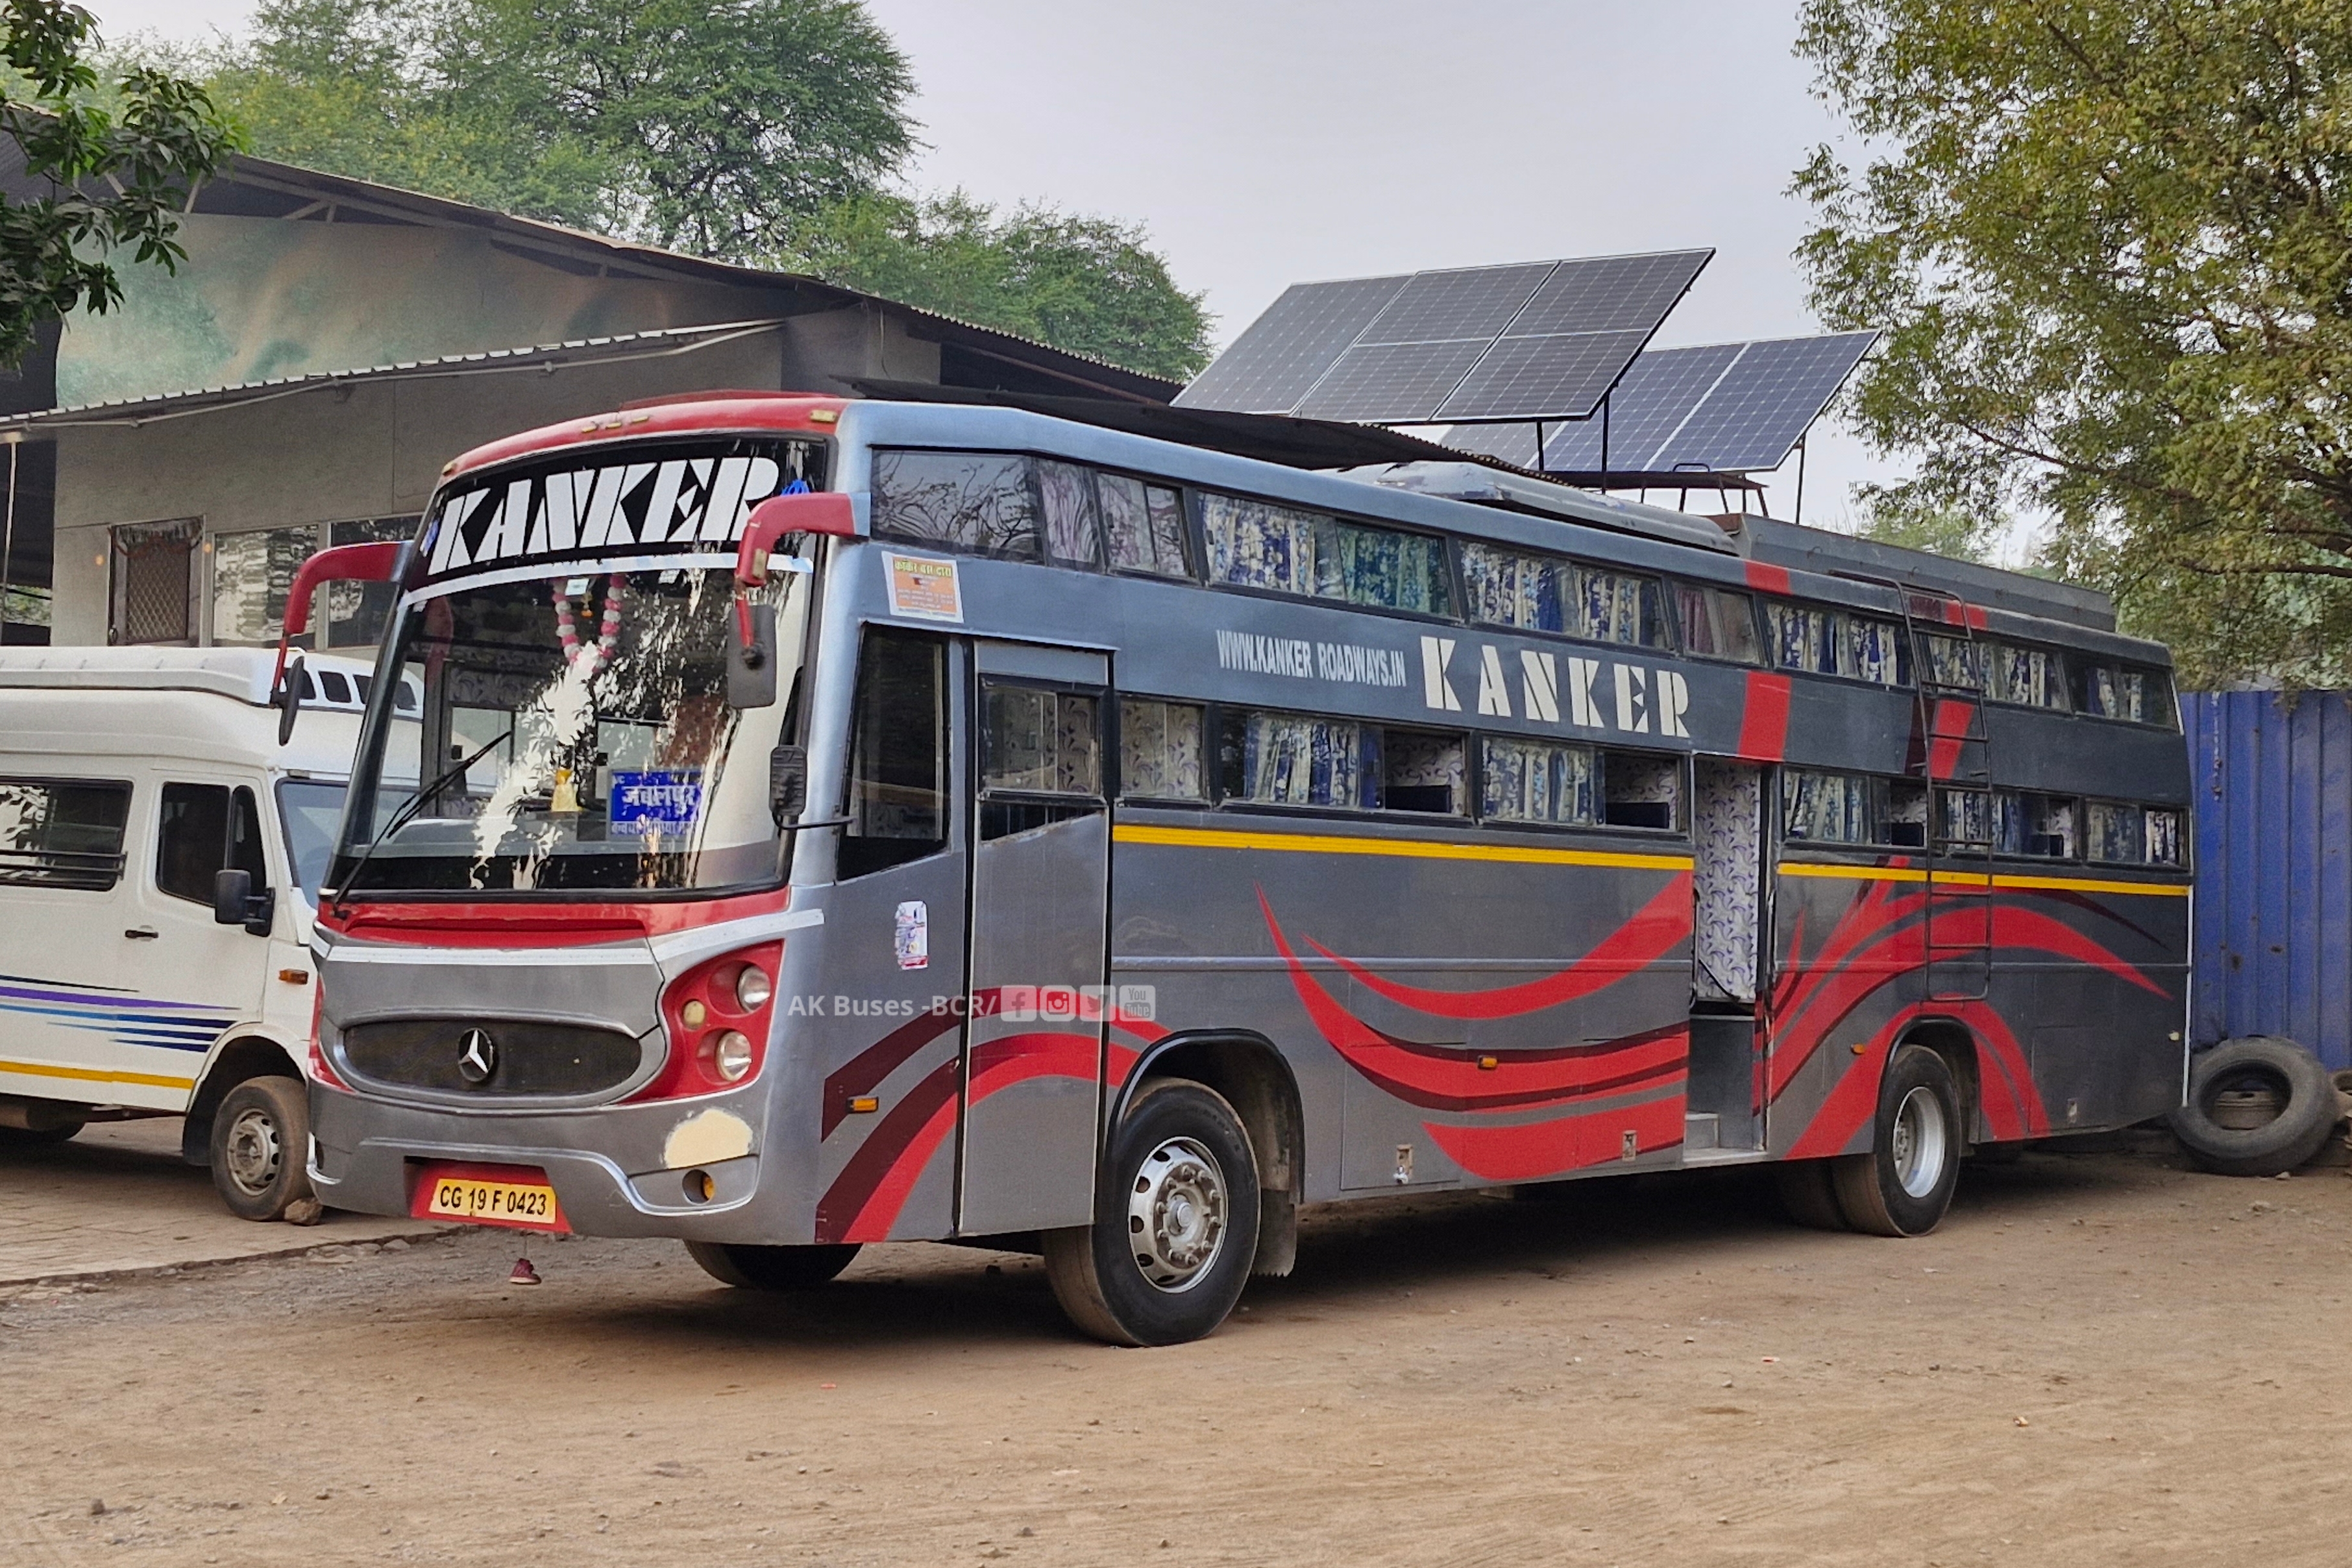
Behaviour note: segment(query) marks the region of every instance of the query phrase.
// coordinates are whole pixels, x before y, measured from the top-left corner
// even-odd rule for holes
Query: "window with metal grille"
[[[119,526],[112,530],[109,641],[115,645],[182,643],[191,640],[191,576],[199,525],[194,519],[163,523]]]

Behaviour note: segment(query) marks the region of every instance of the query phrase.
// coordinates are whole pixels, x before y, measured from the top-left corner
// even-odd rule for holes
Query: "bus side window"
[[[851,773],[845,830],[836,872],[843,880],[918,859],[945,849],[948,827],[945,645],[930,638],[878,631],[868,635],[863,653],[854,706]]]
[[[1102,795],[1100,700],[1097,695],[986,680],[982,688],[982,798],[979,836],[983,842],[1098,812]]]
[[[970,452],[884,450],[874,453],[872,468],[873,529],[876,537],[1034,563],[1040,558],[1037,503],[1032,486],[1032,460],[1021,456]]]
[[[1207,799],[1207,780],[1204,763],[1204,717],[1202,706],[1122,697],[1118,704],[1120,754],[1119,784],[1122,798],[1200,802]]]
[[[1037,465],[1048,556],[1057,564],[1095,567],[1100,566],[1102,556],[1093,473],[1089,469],[1061,462],[1040,460]]]
[[[1606,752],[1601,758],[1602,820],[1606,825],[1678,831],[1683,827],[1684,767],[1680,758],[1633,752]]]

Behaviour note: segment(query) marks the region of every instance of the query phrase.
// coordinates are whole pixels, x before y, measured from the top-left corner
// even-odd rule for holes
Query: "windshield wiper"
[[[447,769],[417,792],[393,816],[380,832],[373,837],[334,894],[338,919],[350,913],[345,895],[352,889],[377,847],[408,824],[440,791],[493,749],[509,740],[515,732],[511,727]]]

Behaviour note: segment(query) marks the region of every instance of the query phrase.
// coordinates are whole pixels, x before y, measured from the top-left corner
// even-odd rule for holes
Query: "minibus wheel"
[[[72,1121],[36,1129],[0,1128],[0,1150],[34,1148],[50,1146],[69,1141],[81,1131],[86,1123],[79,1121]]]
[[[1261,1197],[1254,1148],[1241,1119],[1223,1097],[1199,1082],[1173,1078],[1149,1082],[1130,1103],[1111,1139],[1091,1226],[1045,1232],[1042,1238],[1048,1279],[1062,1309],[1079,1330],[1108,1343],[1134,1346],[1169,1345],[1200,1338],[1224,1321],[1245,1285],[1256,1251]]]
[[[1899,1046],[1883,1075],[1871,1152],[1833,1160],[1832,1176],[1841,1211],[1853,1230],[1886,1237],[1915,1237],[1933,1230],[1948,1209],[1956,1184],[1965,1137],[1957,1083],[1943,1058],[1923,1045]]]
[[[305,1165],[309,1137],[309,1113],[304,1086],[290,1077],[268,1076],[248,1079],[232,1087],[214,1112],[208,1163],[215,1186],[227,1207],[241,1217],[259,1222],[279,1219],[292,1203],[313,1195]]]
[[[689,1257],[711,1277],[730,1286],[768,1291],[788,1291],[815,1289],[828,1283],[846,1268],[860,1251],[859,1244],[791,1246],[726,1244],[690,1241],[684,1243]]]

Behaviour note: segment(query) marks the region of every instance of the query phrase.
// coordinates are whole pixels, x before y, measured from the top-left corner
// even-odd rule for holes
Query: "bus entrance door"
[[[1766,771],[1750,763],[1704,756],[1694,759],[1693,987],[1685,1129],[1686,1151],[1752,1151],[1764,1147],[1756,1023],[1765,917]]]
[[[1101,1105],[1109,843],[1102,740],[1108,672],[1107,657],[1097,652],[982,642],[974,644],[977,729],[969,978],[971,1014],[965,1040],[958,1232],[983,1235],[1085,1225],[1092,1220],[1095,1158]]]

